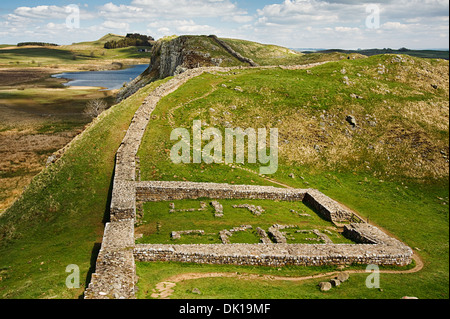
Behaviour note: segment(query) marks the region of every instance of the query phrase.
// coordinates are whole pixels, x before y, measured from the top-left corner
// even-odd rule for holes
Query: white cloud
[[[169,1],[165,0],[133,0],[130,5],[117,5],[110,2],[100,7],[100,15],[109,19],[125,19],[132,18],[136,21],[140,21],[152,19],[176,19],[180,17],[187,18],[226,18],[238,16],[238,17],[245,16],[247,12],[238,8],[238,6],[228,0],[173,0]],[[244,18],[248,23],[248,18]]]
[[[107,29],[122,30],[127,31],[130,29],[130,25],[127,23],[123,22],[111,21],[107,20],[102,23],[102,27],[106,28]]]
[[[41,5],[33,7],[21,6],[0,17],[0,31],[3,41],[10,42],[26,40],[47,40],[47,36],[52,36],[53,42],[62,43],[89,40],[102,36],[112,29],[121,34],[129,31],[147,33],[157,38],[161,36],[175,34],[216,34],[220,36],[242,38],[267,43],[272,43],[292,47],[326,47],[330,48],[385,47],[399,47],[422,42],[421,47],[447,47],[449,27],[448,0],[272,0],[272,4],[263,5],[249,13],[241,7],[249,1],[230,0],[105,0],[101,6],[80,4],[81,27],[69,33],[64,24],[67,15],[66,6],[48,5]],[[381,28],[373,30],[368,29],[364,23],[367,17],[366,6],[371,3],[377,3],[380,9]]]
[[[190,20],[172,20],[156,21],[148,24],[149,29],[149,33],[154,34],[154,30],[157,30],[159,36],[163,36],[171,34],[208,34],[217,33],[219,30],[216,28],[209,25],[195,23],[191,18]]]

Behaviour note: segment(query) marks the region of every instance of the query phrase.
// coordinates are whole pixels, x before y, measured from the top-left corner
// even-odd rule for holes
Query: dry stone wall
[[[161,201],[168,201],[188,199],[198,199],[202,198],[221,199],[261,199],[272,200],[295,201],[303,201],[304,197],[308,190],[298,189],[284,189],[266,186],[232,185],[228,184],[206,183],[180,182],[169,182],[152,181],[148,182],[140,182],[136,183],[136,196],[137,200],[150,202]]]
[[[237,52],[233,49],[227,43],[220,39],[215,35],[210,35],[209,37],[216,41],[219,44],[228,52],[241,62],[248,63],[250,66],[255,67],[260,66],[256,63],[251,59],[243,56],[239,53]]]
[[[305,266],[368,264],[405,266],[411,262],[411,251],[404,246],[400,248],[387,246],[383,244],[372,245],[366,244],[353,245],[343,244],[339,245],[315,244],[234,244],[228,245],[216,244],[214,245],[136,245],[134,252],[137,261],[144,262],[164,261],[209,264],[224,264],[279,267],[288,265]]]
[[[344,235],[358,243],[354,245],[317,244],[311,245],[273,244],[263,230],[257,230],[262,236],[262,243],[254,245],[240,244],[228,244],[232,232],[226,230],[222,233],[225,244],[217,245],[135,245],[134,228],[136,220],[136,203],[150,201],[166,201],[207,198],[212,199],[261,199],[281,201],[302,201],[313,209],[325,219],[335,223],[355,221],[356,216],[336,202],[320,192],[312,189],[286,189],[264,186],[232,185],[226,184],[179,182],[144,182],[136,181],[136,155],[152,112],[161,98],[173,92],[190,79],[206,72],[227,72],[235,68],[223,68],[213,67],[188,70],[155,89],[146,99],[135,115],[117,154],[110,213],[111,223],[106,223],[102,246],[97,259],[95,272],[85,293],[85,299],[135,299],[135,288],[136,279],[135,260],[146,262],[157,261],[170,261],[221,264],[279,266],[290,265],[303,265],[307,266],[352,264],[405,265],[410,264],[413,253],[411,249],[399,241],[390,237],[375,227],[364,223],[351,223],[344,226]],[[308,68],[301,66],[297,68]]]

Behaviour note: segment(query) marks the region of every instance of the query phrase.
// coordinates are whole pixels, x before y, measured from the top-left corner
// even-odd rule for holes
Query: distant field
[[[94,69],[96,64],[104,62],[126,62],[126,60],[139,60],[144,63],[149,61],[150,57],[149,53],[139,52],[140,47],[131,47],[107,50],[103,47],[105,42],[116,39],[120,39],[124,37],[113,35],[108,35],[96,41],[79,43],[54,47],[19,47],[4,45],[0,46],[0,62],[0,67],[50,67],[59,68],[63,65],[73,66],[79,64],[92,64]]]
[[[68,46],[52,48],[39,48],[35,47],[29,48],[24,47],[18,48],[4,49],[0,50],[0,66],[7,67],[52,67],[59,68],[63,65],[70,65],[95,63],[103,61],[115,61],[145,59],[147,62],[150,58],[149,53],[145,54],[137,51],[138,49],[134,47],[108,50],[90,46]]]
[[[69,88],[62,85],[64,80],[52,78],[50,75],[67,71],[79,71],[105,69],[116,69],[122,65],[131,64],[148,63],[150,58],[148,53],[140,53],[136,47],[108,50],[102,48],[105,41],[123,38],[115,35],[108,35],[99,40],[66,46],[48,47],[31,46],[21,47],[5,45],[0,46],[0,150],[3,154],[0,158],[0,214],[18,198],[27,184],[45,165],[48,157],[63,147],[82,131],[84,126],[92,120],[83,114],[87,101],[95,99],[105,99],[109,105],[113,105],[113,92],[101,92],[94,88]]]

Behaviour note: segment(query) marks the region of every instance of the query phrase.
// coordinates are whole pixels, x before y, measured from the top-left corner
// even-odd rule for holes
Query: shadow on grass
[[[91,252],[90,267],[87,274],[85,282],[86,289],[90,283],[92,278],[92,274],[95,273],[96,267],[96,263],[99,253],[101,249],[101,243],[95,243],[93,247]],[[110,208],[112,199],[113,185],[114,185],[115,167],[112,174],[112,175],[110,184],[108,194],[105,210],[102,221],[103,224],[106,225],[106,223],[110,222]],[[79,299],[84,299],[84,291],[83,294],[79,296]]]

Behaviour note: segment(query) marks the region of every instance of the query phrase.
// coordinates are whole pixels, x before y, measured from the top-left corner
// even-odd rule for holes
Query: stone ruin
[[[215,217],[220,218],[222,218],[224,216],[223,213],[223,207],[218,201],[215,201],[211,202],[211,204],[213,206],[215,213]]]
[[[225,264],[280,267],[286,265],[309,266],[334,265],[367,264],[404,266],[411,263],[413,253],[411,249],[400,241],[389,236],[377,228],[366,223],[353,213],[319,191],[312,189],[284,189],[266,186],[231,185],[226,184],[178,182],[150,182],[140,181],[137,175],[136,155],[151,115],[160,99],[176,90],[189,80],[205,72],[228,72],[234,68],[217,68],[212,67],[188,70],[156,88],[145,100],[136,113],[121,145],[117,153],[110,212],[110,222],[106,224],[101,249],[97,258],[96,268],[89,285],[85,292],[84,299],[135,299],[135,284],[137,280],[135,262],[170,261],[209,264]],[[272,229],[271,235],[278,238],[281,243],[269,243],[270,239],[263,229],[256,229],[261,238],[261,244],[173,245],[143,245],[135,244],[134,228],[136,220],[137,203],[153,201],[170,201],[201,198],[220,199],[263,199],[279,201],[303,202],[323,218],[342,228],[344,236],[354,241],[354,245],[344,244],[285,244],[280,234],[280,226]],[[303,69],[309,66],[291,66],[284,69]],[[216,214],[224,214],[222,210],[217,205]]]
[[[177,240],[181,238],[181,235],[190,235],[194,234],[203,235],[206,233],[202,230],[188,230],[186,231],[173,231],[171,234],[171,238],[175,240]]]
[[[185,209],[175,209],[175,205],[174,203],[170,203],[169,205],[170,209],[169,211],[170,213],[183,212],[192,212],[205,211],[207,208],[207,204],[204,202],[200,202],[200,208],[196,209],[197,208]]]
[[[231,237],[234,233],[239,232],[243,232],[254,228],[250,225],[241,225],[243,226],[232,228],[234,229],[228,230],[224,230],[219,232],[219,236],[223,244],[231,244],[229,237]]]
[[[244,208],[248,209],[251,213],[257,216],[262,216],[260,215],[266,211],[260,206],[251,205],[247,204],[242,204],[244,205],[234,205],[233,208]]]

